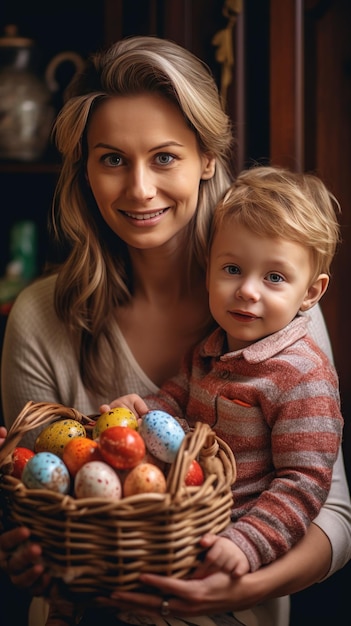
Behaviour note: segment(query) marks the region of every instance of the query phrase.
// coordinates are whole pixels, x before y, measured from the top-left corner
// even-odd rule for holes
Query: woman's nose
[[[133,199],[144,200],[153,198],[156,194],[157,190],[152,172],[151,172],[146,168],[141,165],[137,165],[130,170],[127,182],[127,196]]]

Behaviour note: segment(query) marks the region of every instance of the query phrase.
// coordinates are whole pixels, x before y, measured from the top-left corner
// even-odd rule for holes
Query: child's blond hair
[[[340,211],[340,205],[335,197],[318,177],[310,174],[293,172],[286,169],[267,166],[257,166],[241,172],[217,206],[214,215],[210,243],[224,220],[233,219],[257,235],[287,240],[297,242],[311,250],[314,278],[321,273],[330,274],[330,266],[340,239],[340,228],[337,215]]]

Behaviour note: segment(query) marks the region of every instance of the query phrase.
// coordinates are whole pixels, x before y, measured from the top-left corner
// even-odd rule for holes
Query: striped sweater
[[[343,421],[340,411],[337,374],[328,359],[307,334],[308,318],[300,316],[296,318],[284,329],[241,350],[223,354],[226,344],[225,333],[219,328],[185,357],[179,374],[161,387],[159,394],[145,397],[148,407],[162,409],[173,415],[185,418],[191,427],[198,421],[209,423],[218,436],[228,443],[234,453],[237,466],[237,479],[233,489],[234,501],[231,526],[222,534],[235,542],[247,556],[252,571],[282,555],[303,536],[310,522],[315,518],[326,498],[330,487],[332,471],[341,441]]]

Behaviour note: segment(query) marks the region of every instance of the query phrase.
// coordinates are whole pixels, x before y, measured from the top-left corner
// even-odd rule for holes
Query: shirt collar
[[[215,357],[219,358],[223,361],[234,359],[244,358],[247,362],[256,363],[262,362],[274,356],[306,335],[309,318],[305,316],[298,316],[285,327],[279,331],[260,340],[242,349],[231,352],[224,352],[226,341],[226,334],[221,328],[217,328],[204,342],[200,350],[200,355],[204,357]]]

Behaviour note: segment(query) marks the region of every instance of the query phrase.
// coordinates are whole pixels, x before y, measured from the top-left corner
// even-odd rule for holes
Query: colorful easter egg
[[[50,452],[39,452],[27,461],[22,473],[22,481],[27,488],[34,489],[46,489],[65,494],[69,493],[70,485],[70,476],[67,468],[62,460],[56,455]]]
[[[34,448],[35,452],[39,452],[48,451],[62,458],[64,448],[67,442],[73,438],[78,437],[86,437],[86,431],[83,425],[75,419],[63,419],[52,423],[41,431],[35,442]]]
[[[168,463],[172,463],[175,458],[184,437],[185,433],[178,421],[172,415],[160,410],[153,410],[144,415],[139,426],[139,431],[145,442],[147,449],[157,458]]]
[[[184,483],[188,486],[201,486],[203,483],[205,478],[203,469],[199,463],[195,458],[191,463],[185,477]]]
[[[120,499],[122,495],[122,487],[120,479],[114,469],[109,465],[102,461],[90,461],[82,466],[78,471],[74,480],[74,494],[76,498],[83,498],[96,497]]]
[[[125,479],[123,486],[123,493],[125,497],[142,493],[166,493],[166,479],[160,468],[153,464],[143,462],[130,470]]]
[[[103,431],[113,426],[127,426],[135,430],[138,428],[138,422],[137,418],[134,413],[130,410],[126,408],[122,407],[116,407],[107,412],[101,414],[98,418],[94,426],[93,431],[93,439],[98,439]]]
[[[14,449],[12,456],[13,467],[11,472],[14,477],[21,479],[22,473],[25,466],[28,460],[33,457],[35,453],[31,449],[24,447],[19,446]]]
[[[139,433],[135,430],[126,426],[116,426],[105,429],[101,434],[99,440],[101,453],[105,461],[115,468],[123,470],[130,469],[134,467],[141,462],[145,455],[146,448],[143,440]]]
[[[74,477],[79,469],[86,463],[95,460],[102,460],[102,458],[98,442],[85,437],[76,437],[69,440],[66,444],[63,451],[63,460],[69,471],[72,477]]]

